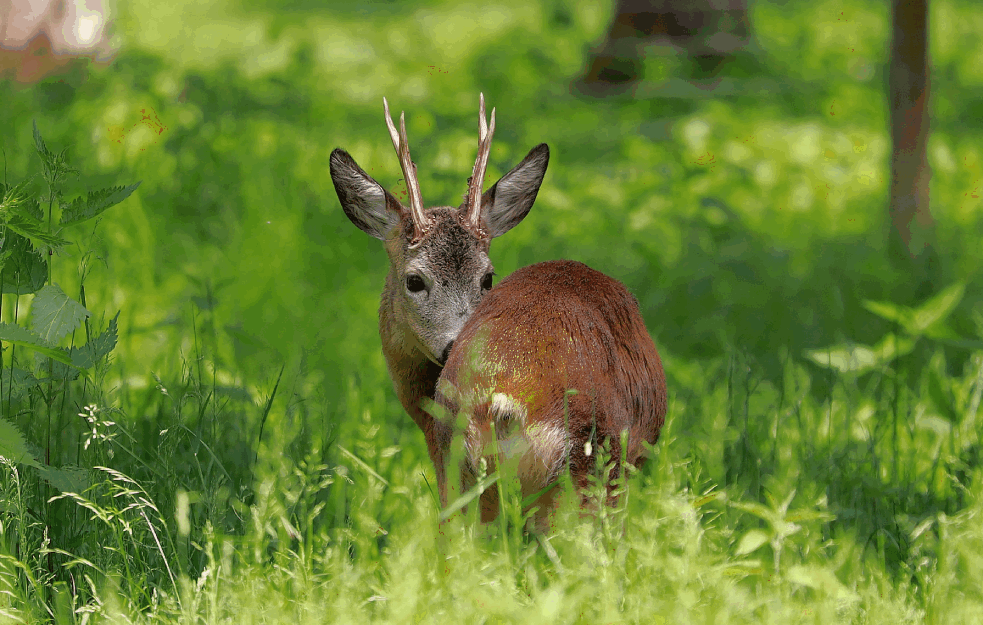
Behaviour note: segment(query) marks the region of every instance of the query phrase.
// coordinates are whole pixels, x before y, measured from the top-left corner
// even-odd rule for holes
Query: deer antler
[[[405,126],[405,117],[402,111],[400,117],[400,130],[398,134],[391,119],[388,103],[385,97],[383,97],[386,122],[393,145],[397,154],[407,187],[410,204],[410,210],[414,234],[411,245],[418,243],[430,228],[430,221],[424,212],[422,197],[416,173],[416,168],[412,161],[410,156]]]
[[[472,175],[469,179],[469,185],[464,208],[464,216],[465,226],[480,235],[482,231],[480,222],[481,216],[481,198],[483,182],[489,156],[492,138],[495,127],[495,108],[491,111],[490,124],[486,124],[484,96],[481,92],[479,102],[479,133],[478,150]]]

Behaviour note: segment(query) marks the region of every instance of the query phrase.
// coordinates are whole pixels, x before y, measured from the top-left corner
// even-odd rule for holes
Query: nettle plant
[[[66,411],[72,412],[72,419],[89,418],[85,428],[94,431],[100,423],[99,409],[89,405],[79,414],[79,406],[68,402],[73,381],[91,379],[91,371],[106,361],[117,342],[117,313],[103,332],[96,334],[90,324],[91,314],[85,305],[84,283],[89,254],[82,255],[79,301],[68,296],[52,279],[52,260],[72,242],[62,236],[66,227],[92,220],[133,193],[140,183],[92,191],[70,200],[63,193],[63,183],[71,176],[78,178],[81,173],[69,165],[67,149],[55,154],[48,149],[35,123],[33,130],[35,147],[41,161],[46,191],[39,194],[31,192],[33,176],[16,184],[0,183],[0,311],[4,312],[0,325],[0,345],[3,351],[0,386],[0,455],[14,462],[33,467],[50,483],[61,491],[81,492],[80,472],[48,466],[59,459],[51,450],[52,438],[57,439],[65,424]],[[32,445],[15,423],[15,417],[25,414],[43,417],[43,463],[38,453],[42,445]],[[28,316],[20,316],[24,295],[33,295]],[[84,401],[85,385],[75,399]],[[84,344],[80,339],[80,328],[84,330]]]

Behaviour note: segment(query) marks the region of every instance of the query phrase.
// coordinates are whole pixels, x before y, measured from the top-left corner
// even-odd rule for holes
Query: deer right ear
[[[549,159],[549,147],[544,143],[533,148],[523,160],[494,184],[491,188],[481,196],[483,219],[489,234],[492,238],[500,236],[518,224],[528,213],[536,198],[547,168]]]
[[[384,241],[391,230],[400,226],[400,216],[406,212],[401,204],[377,182],[361,169],[351,156],[343,149],[334,149],[329,158],[331,177],[344,212],[353,224],[368,234]]]

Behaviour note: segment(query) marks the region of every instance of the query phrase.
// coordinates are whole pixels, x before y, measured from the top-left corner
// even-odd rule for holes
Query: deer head
[[[410,157],[403,113],[398,133],[391,119],[387,100],[383,99],[386,122],[406,182],[409,206],[405,206],[365,172],[345,150],[335,149],[330,156],[330,173],[343,210],[353,224],[384,243],[390,264],[380,315],[380,327],[397,346],[402,359],[418,353],[425,361],[444,365],[452,345],[468,317],[492,285],[493,267],[488,255],[490,240],[510,230],[526,216],[535,200],[547,168],[550,151],[545,143],[534,147],[522,161],[482,194],[482,187],[495,126],[495,109],[491,111],[490,123],[486,121],[483,93],[480,97],[478,151],[463,203],[459,207],[437,206],[425,210],[414,163]],[[386,349],[384,336],[384,349],[397,389],[400,383],[393,362],[396,356]]]

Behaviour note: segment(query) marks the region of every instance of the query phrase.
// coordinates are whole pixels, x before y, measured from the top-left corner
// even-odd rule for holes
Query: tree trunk
[[[929,128],[928,106],[929,90],[927,30],[927,0],[893,0],[893,35],[889,76],[889,84],[893,149],[891,171],[890,213],[892,222],[891,235],[895,250],[911,259],[925,258],[932,245],[933,221],[929,206],[929,187],[930,173],[926,153]]]
[[[660,44],[670,53],[684,52],[694,60],[702,73],[711,74],[732,54],[744,48],[749,39],[747,0],[618,0],[613,20],[604,43],[593,54],[585,74],[578,82],[577,90],[593,95],[602,95],[630,88],[641,79],[641,47],[650,44]]]

